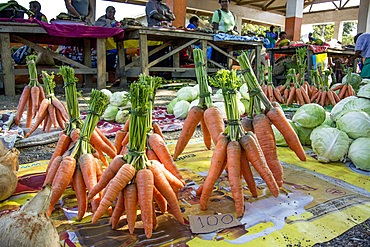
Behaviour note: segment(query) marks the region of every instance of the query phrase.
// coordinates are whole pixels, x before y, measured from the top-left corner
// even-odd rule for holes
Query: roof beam
[[[264,2],[267,0],[248,0],[244,1],[240,0],[237,0],[236,3],[238,5],[244,5],[256,3],[260,2]]]
[[[262,10],[266,11],[268,7],[269,6],[277,0],[271,0],[271,1],[267,3],[267,4],[262,7]]]

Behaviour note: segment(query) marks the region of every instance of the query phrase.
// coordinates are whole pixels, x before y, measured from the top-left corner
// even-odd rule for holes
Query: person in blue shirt
[[[199,24],[199,20],[198,17],[194,16],[190,18],[189,23],[187,27],[187,28],[191,29],[195,29],[198,28]]]
[[[278,38],[278,36],[277,32],[274,32],[275,26],[270,26],[270,31],[265,33],[267,34],[265,36],[268,40],[269,38],[270,43],[269,45],[265,45],[265,48],[273,48],[275,45]]]

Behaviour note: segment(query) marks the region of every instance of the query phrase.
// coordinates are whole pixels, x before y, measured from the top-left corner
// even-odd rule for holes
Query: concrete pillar
[[[359,33],[370,32],[370,0],[361,0],[360,3],[359,9],[358,20],[357,32]]]
[[[171,10],[175,16],[175,20],[171,24],[175,27],[181,27],[179,26],[185,27],[186,13],[187,0],[166,0],[166,4]]]
[[[341,42],[342,40],[343,29],[344,23],[345,22],[341,21],[339,22],[335,22],[334,29],[334,31],[333,38],[336,39]]]
[[[238,16],[236,16],[236,20],[237,24],[236,22],[237,30],[239,33],[240,34],[241,34],[242,28],[242,17]]]
[[[301,29],[303,15],[303,12],[304,0],[287,0],[286,11],[285,30],[287,33],[287,38],[293,41],[300,41]]]

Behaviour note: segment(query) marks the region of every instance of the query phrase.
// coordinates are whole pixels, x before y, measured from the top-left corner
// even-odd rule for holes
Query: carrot
[[[209,131],[205,122],[204,117],[202,117],[201,120],[201,128],[203,135],[203,139],[204,143],[208,150],[210,150],[211,149],[212,141],[211,135]]]
[[[302,90],[302,86],[301,88],[301,92],[305,103],[307,104],[311,103],[310,102],[309,96],[305,90]]]
[[[280,132],[283,136],[291,150],[293,150],[299,158],[300,160],[304,161],[306,160],[306,156],[297,135],[287,120],[284,114],[283,110],[278,107],[274,107],[267,112],[267,115],[270,120]]]
[[[121,216],[122,216],[125,210],[124,199],[124,192],[122,189],[119,194],[116,202],[116,206],[114,208],[114,212],[113,210],[112,216],[110,220],[111,221],[112,229],[116,229],[117,226]]]
[[[144,227],[146,237],[149,238],[152,236],[153,224],[153,192],[154,182],[153,173],[148,169],[142,169],[137,172],[135,181],[137,185],[138,199],[141,211],[141,217]]]
[[[208,199],[210,196],[212,192],[215,183],[224,169],[226,165],[226,153],[228,141],[228,138],[225,137],[220,140],[217,144],[213,153],[209,170],[205,181],[203,184],[202,195],[201,193],[200,204],[202,209],[205,210],[207,209]]]
[[[58,170],[54,178],[52,186],[53,191],[51,196],[50,203],[47,213],[50,216],[55,205],[58,201],[67,187],[71,180],[73,176],[76,166],[76,161],[73,157],[69,156],[65,156],[62,161]]]
[[[153,197],[159,208],[162,213],[165,213],[167,210],[167,202],[165,198],[164,198],[162,194],[160,194],[160,193],[154,185],[153,190]]]
[[[347,88],[347,89],[345,93],[344,98],[346,98],[350,96],[350,90],[348,85]]]
[[[286,102],[286,104],[287,106],[291,104],[292,104],[295,94],[296,90],[296,89],[294,86],[290,88],[290,91],[288,99]]]
[[[38,127],[47,115],[49,113],[46,111],[44,111],[42,115],[39,117],[37,119],[34,124],[30,130],[25,136],[25,138],[26,138],[32,134]]]
[[[284,96],[283,96],[285,101],[289,100],[288,99],[290,90],[286,88],[284,91]]]
[[[51,103],[55,106],[55,108],[59,110],[62,114],[65,119],[65,120],[69,120],[69,117],[67,112],[64,106],[57,98],[53,98]]]
[[[257,171],[265,182],[274,197],[278,197],[279,193],[279,188],[274,178],[272,173],[268,167],[266,163],[266,161],[262,151],[261,148],[251,132],[248,132],[248,134],[242,137],[239,142],[243,148],[246,152],[248,160],[250,161],[253,166]]]
[[[121,153],[119,154],[124,156],[128,154],[128,146],[126,145],[124,146],[123,146],[120,152]]]
[[[327,93],[325,101],[325,106],[328,106],[329,103],[328,92]]]
[[[64,153],[67,149],[71,140],[70,141],[70,137],[63,132],[62,131],[62,135],[60,135],[59,139],[56,146],[53,154],[51,158],[50,159],[49,163],[51,166],[52,161],[56,158],[55,157],[63,155]],[[48,167],[46,171],[47,172],[48,172],[49,166]]]
[[[26,124],[26,128],[30,128],[32,124],[32,118],[33,120],[32,111],[32,98],[30,97],[27,104],[27,113]]]
[[[276,181],[279,187],[282,187],[283,183],[283,169],[278,159],[276,148],[276,142],[272,128],[271,123],[267,116],[263,114],[259,114],[253,118],[253,126],[259,143],[262,150],[268,166],[273,174]]]
[[[94,156],[94,159],[96,170],[97,177],[98,181],[99,181],[103,173],[104,172],[101,164],[100,163],[99,158],[95,158]]]
[[[23,90],[18,103],[18,107],[16,115],[14,119],[14,121],[15,125],[19,125],[19,123],[21,119],[23,113],[26,107],[30,97],[31,87],[28,85],[26,85]]]
[[[347,89],[349,92],[349,96],[355,96],[355,93],[353,88],[352,85],[348,85],[348,89]]]
[[[273,89],[271,85],[267,85],[267,89],[268,97],[270,101],[271,102],[275,100],[273,92]]]
[[[338,103],[340,100],[339,96],[333,91],[331,92],[333,92],[333,96],[336,102]]]
[[[134,230],[135,223],[137,218],[138,200],[138,195],[137,190],[136,183],[132,183],[134,184],[130,184],[124,188],[124,203],[126,211],[127,217],[127,221],[130,234],[133,234]]]
[[[128,120],[130,120],[128,117],[122,129],[122,131],[127,132],[129,131],[129,125],[130,121]]]
[[[284,104],[284,101],[279,90],[280,89],[275,88],[273,91],[275,97],[278,102]]]
[[[268,97],[268,93],[267,88],[265,84],[263,84],[262,83],[261,88],[266,97]]]
[[[240,168],[241,161],[241,149],[240,144],[236,141],[232,140],[234,141],[229,142],[227,146],[227,162],[228,172],[229,181],[234,201],[235,201],[235,206],[237,214],[237,217],[241,217],[243,216],[244,208],[244,200],[242,188]]]
[[[312,97],[311,96],[310,103],[313,103],[318,97],[321,91],[317,91]]]
[[[79,168],[76,168],[72,180],[74,185],[75,193],[76,191],[76,196],[78,204],[78,220],[81,220],[83,217],[86,211],[87,207],[86,185],[85,185],[81,171]]]
[[[32,116],[34,117],[38,111],[39,107],[39,97],[40,91],[39,93],[40,89],[36,86],[32,86],[34,87],[31,87],[31,91],[30,95],[31,93],[32,103],[33,103],[32,106]]]
[[[222,114],[219,108],[215,107],[211,107],[204,111],[204,119],[208,129],[210,133],[214,144],[216,145],[217,143],[217,137],[218,137],[220,133],[224,132],[225,128],[225,125],[223,121]]]
[[[155,208],[154,203],[154,201],[152,201],[152,227],[155,231],[156,230],[158,226],[158,222],[157,221]]]
[[[164,197],[167,201],[175,217],[180,223],[184,224],[184,220],[181,214],[181,212],[176,195],[172,189],[169,183],[160,169],[153,162],[149,169],[153,172],[154,180],[154,184],[155,186],[158,190]]]
[[[153,150],[154,149],[147,149],[146,152],[146,154],[149,160],[154,160],[159,161],[159,158],[158,157]]]
[[[204,186],[204,184],[200,185],[196,191],[196,196],[198,196],[198,197],[202,195],[203,190]]]
[[[310,96],[311,98],[312,94],[311,88],[308,82],[307,81],[303,82],[305,83],[306,89],[306,93],[309,98]]]
[[[59,167],[62,161],[62,156],[57,156],[53,161],[53,163],[51,163],[50,168],[48,165],[49,170],[47,171],[43,186],[45,186],[49,181],[52,184],[53,181]]]
[[[298,100],[299,105],[301,106],[305,104],[302,94],[302,92],[300,88],[296,88],[296,93]]]
[[[45,126],[46,124],[46,128],[45,128],[47,133],[50,133],[52,125],[52,119],[51,121],[50,116],[47,112],[46,120],[47,119]]]
[[[241,172],[244,178],[253,197],[258,197],[258,192],[251,168],[250,168],[248,159],[244,150],[245,149],[241,149]]]
[[[322,94],[321,100],[320,104],[323,106],[325,105],[325,102],[327,91],[324,90]]]
[[[121,130],[119,131],[117,131],[116,134],[114,144],[117,151],[117,155],[119,153],[122,147],[122,144],[121,144],[127,133],[128,132],[125,132]]]
[[[342,84],[340,84],[335,87],[330,90],[334,91],[339,90],[345,85]]]
[[[329,99],[331,104],[334,106],[336,105],[336,102],[334,98],[333,93],[330,89],[327,93]]]
[[[70,136],[71,140],[73,143],[77,142],[78,138],[79,138],[80,130],[81,129],[76,128],[72,130]]]
[[[88,199],[90,199],[98,193],[105,187],[106,187],[109,182],[117,173],[120,169],[125,163],[125,162],[122,155],[117,155],[110,163],[104,171],[99,182],[89,191]]]
[[[316,103],[319,104],[322,96],[323,91],[319,90],[319,94],[316,100]]]
[[[47,115],[44,119],[43,123],[40,124],[41,126],[43,124],[43,131],[46,131],[46,127],[48,124],[50,117],[49,119],[49,114],[47,114]]]
[[[173,156],[173,160],[177,160],[175,159],[182,153],[192,136],[203,115],[203,110],[197,106],[193,106],[189,111],[183,127],[177,142]]]
[[[122,147],[122,148],[128,144],[129,140],[129,136],[128,131],[127,133],[122,141],[121,145]]]
[[[153,122],[152,126],[153,128],[153,133],[159,134],[163,139],[164,141],[165,139],[161,130],[158,124],[159,123]]]
[[[65,122],[60,111],[57,109],[55,109],[56,117],[57,122],[60,127],[64,130],[65,128]]]
[[[244,117],[241,122],[241,124],[244,130],[247,131],[253,131],[253,127],[252,122],[253,119],[248,117]]]
[[[175,164],[167,147],[163,139],[157,134],[153,134],[149,136],[148,141],[150,146],[156,154],[161,162],[166,168],[169,171],[176,177],[184,184],[186,184],[185,183]]]
[[[285,91],[286,87],[286,85],[280,85],[278,86],[279,88],[280,93],[283,93]],[[280,86],[282,87],[279,87]]]
[[[96,168],[95,159],[93,155],[89,153],[88,153],[81,155],[79,158],[79,163],[80,167],[86,187],[89,192],[91,191],[93,187],[97,184],[97,175]],[[100,199],[99,195],[95,195],[95,196],[90,198],[92,207],[92,211],[95,212],[97,209]]]
[[[112,159],[117,155],[115,151],[103,141],[97,132],[93,131],[90,140],[91,144],[93,145],[95,149],[98,149],[105,153]]]
[[[56,111],[55,107],[51,104],[49,104],[48,107],[48,111],[50,118],[51,122],[53,125],[55,129],[56,129],[58,125],[56,115]]]
[[[100,203],[98,208],[95,213],[92,220],[92,223],[96,223],[97,221],[104,213],[113,202],[116,198],[121,190],[129,183],[134,176],[135,174],[135,169],[132,165],[128,164],[124,164],[119,170],[116,175],[112,180],[110,185]]]
[[[340,99],[344,99],[342,98],[344,97],[347,90],[347,86],[348,87],[346,84],[344,85],[343,86],[340,90],[338,96]]]
[[[39,103],[41,103],[43,99],[45,99],[46,98],[44,88],[43,89],[42,85],[40,85],[38,86],[39,90]]]
[[[175,187],[179,189],[184,187],[183,183],[171,173],[165,168],[163,164],[158,161],[154,160],[152,160],[152,163],[155,163],[162,171],[169,183],[170,183],[171,187]]]
[[[97,132],[97,133],[107,146],[108,145],[116,154],[117,152],[117,151],[115,147],[107,137],[103,134],[99,128],[95,127],[94,131]]]

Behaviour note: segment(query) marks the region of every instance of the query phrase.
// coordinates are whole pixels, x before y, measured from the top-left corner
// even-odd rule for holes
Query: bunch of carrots
[[[261,88],[266,97],[270,100],[270,102],[278,101],[279,103],[284,104],[285,102],[284,98],[282,96],[282,92],[286,89],[281,87],[276,87],[273,85],[272,78],[272,66],[268,66],[268,75],[267,86],[263,81],[259,82],[261,83]],[[264,78],[262,74],[260,77],[262,79]]]
[[[50,132],[52,124],[56,130],[59,126],[63,131],[65,128],[65,123],[70,120],[67,111],[66,106],[57,99],[54,95],[55,82],[54,81],[54,74],[50,75],[43,71],[42,74],[42,78],[44,83],[45,93],[44,97],[41,101],[37,114],[36,120],[29,132],[25,136],[26,138],[32,134],[43,122],[43,131]]]
[[[201,123],[201,127],[203,134],[203,139],[207,149],[211,148],[212,141],[216,145],[220,137],[220,135],[225,129],[225,127],[222,114],[219,108],[213,106],[208,87],[208,83],[204,59],[205,55],[203,51],[199,49],[193,50],[195,65],[196,74],[200,92],[198,106],[195,106],[190,109],[179,138],[177,142],[173,156],[174,160],[182,153],[192,136],[199,123]]]
[[[138,207],[140,204],[141,217],[147,239],[152,236],[153,229],[156,229],[157,221],[154,204],[155,201],[162,213],[166,212],[168,203],[174,216],[180,223],[184,223],[176,195],[176,191],[183,187],[183,183],[177,176],[180,174],[175,166],[169,169],[166,163],[162,164],[161,162],[146,155],[146,145],[147,141],[154,150],[161,148],[163,152],[167,153],[163,139],[157,134],[152,134],[148,139],[147,136],[150,129],[149,120],[151,113],[149,103],[153,88],[149,85],[142,81],[131,84],[130,94],[129,95],[132,107],[129,122],[129,138],[127,155],[123,156],[119,155],[114,158],[103,173],[100,180],[89,193],[88,199],[92,198],[104,189],[103,196],[98,208],[94,214],[92,221],[94,224],[116,200],[116,203],[110,221],[113,230],[115,229],[122,215],[126,212],[129,231],[133,235]]]

